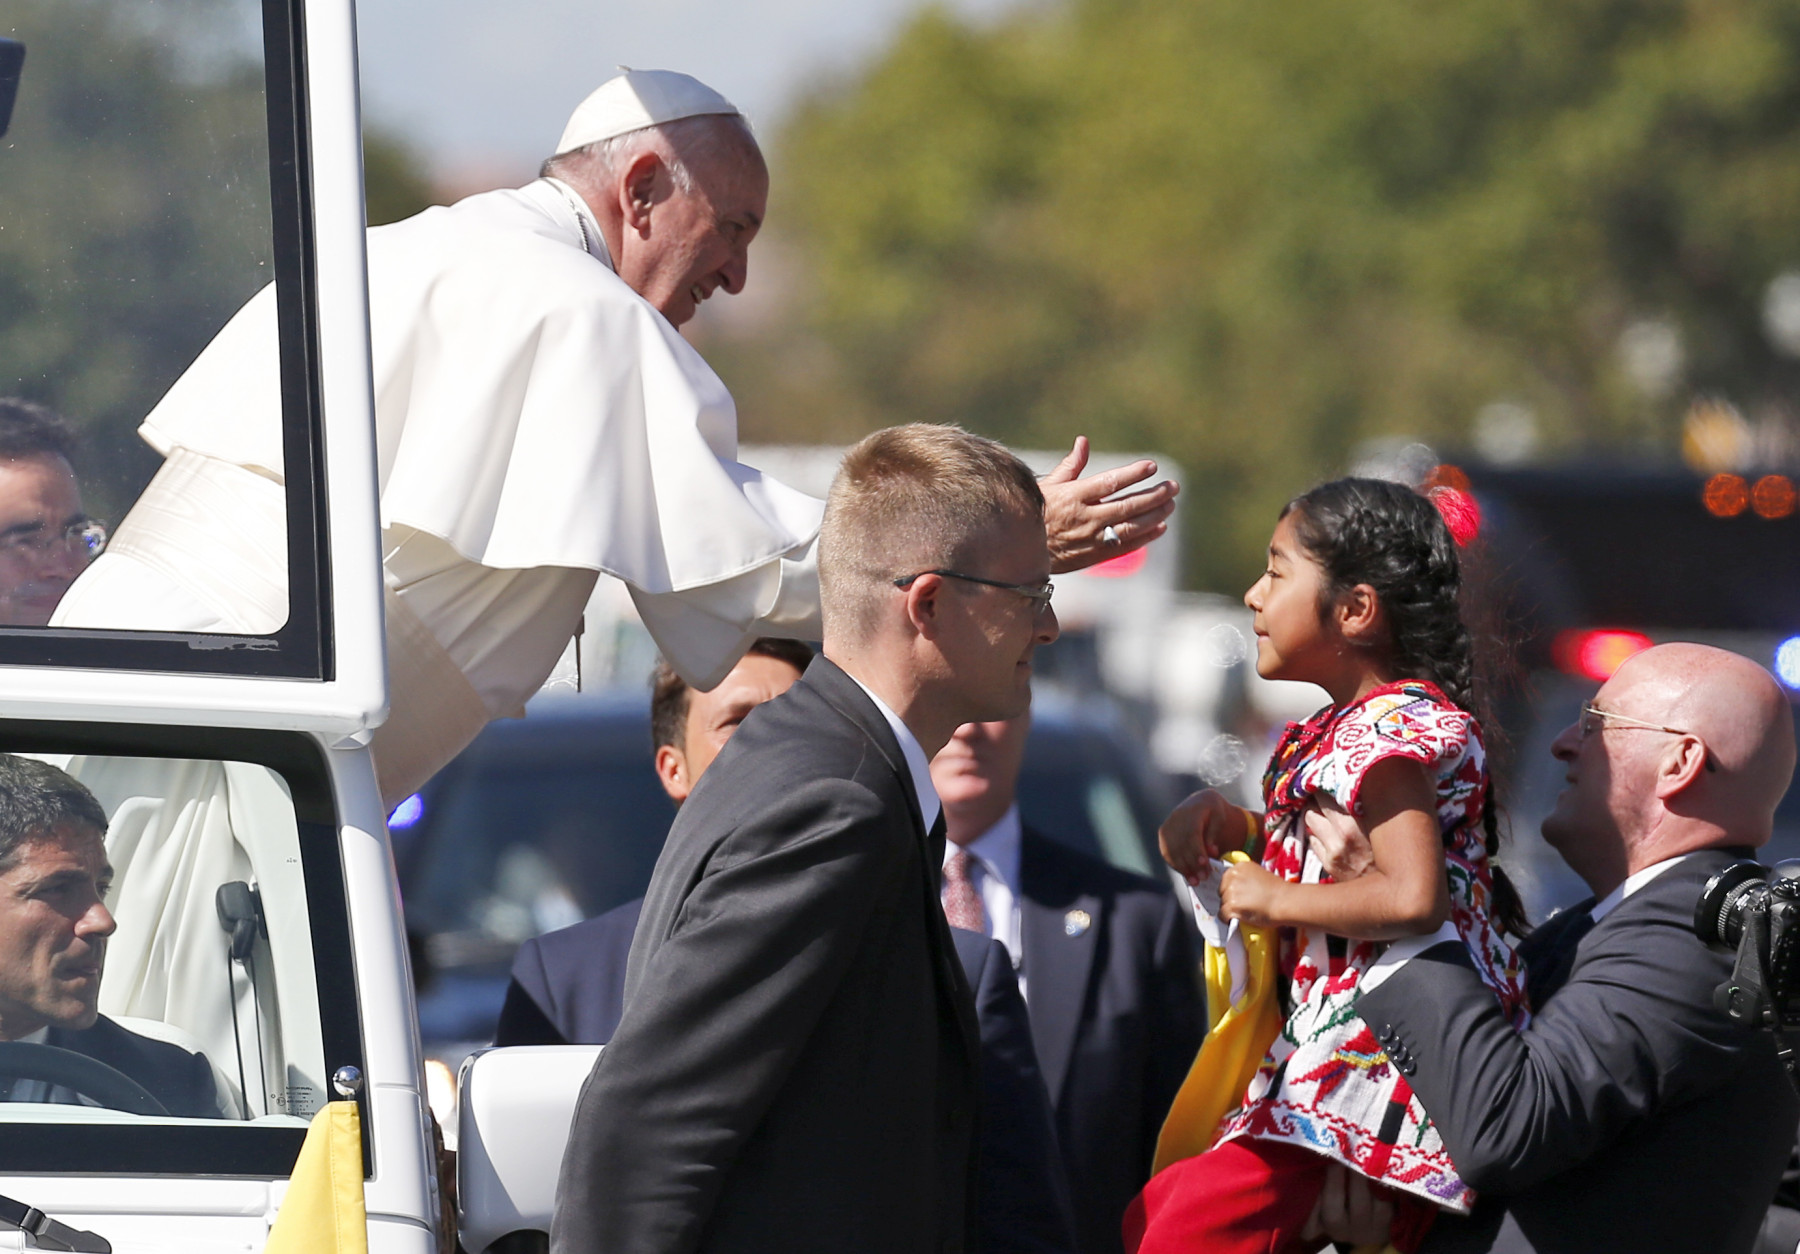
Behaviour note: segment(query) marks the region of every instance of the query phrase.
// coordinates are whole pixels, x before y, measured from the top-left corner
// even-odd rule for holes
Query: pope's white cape
[[[438,536],[468,560],[493,568],[572,567],[607,572],[653,595],[715,584],[804,549],[818,529],[821,504],[737,462],[736,413],[729,392],[708,365],[660,314],[572,237],[574,214],[553,184],[541,180],[522,189],[488,192],[369,233],[372,340],[383,526],[401,524]],[[162,454],[181,448],[281,477],[279,378],[272,289],[265,289],[235,316],[144,421],[141,434]]]

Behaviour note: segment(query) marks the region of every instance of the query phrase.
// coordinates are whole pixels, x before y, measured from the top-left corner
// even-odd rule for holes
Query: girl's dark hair
[[[1461,567],[1455,541],[1435,504],[1423,494],[1399,483],[1363,478],[1344,478],[1320,485],[1290,502],[1283,510],[1301,546],[1325,573],[1322,614],[1344,593],[1361,584],[1374,589],[1390,632],[1388,663],[1402,675],[1433,681],[1453,703],[1480,721],[1485,720],[1472,639],[1460,613]],[[1529,928],[1520,897],[1499,867],[1493,866],[1494,916],[1503,929],[1522,937]],[[1490,779],[1482,816],[1487,852],[1492,859],[1501,845],[1494,786]]]

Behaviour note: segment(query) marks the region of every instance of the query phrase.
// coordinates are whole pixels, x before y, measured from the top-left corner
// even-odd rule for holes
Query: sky
[[[528,179],[552,147],[573,107],[619,65],[681,70],[695,75],[727,96],[767,132],[806,87],[852,69],[879,49],[887,36],[919,6],[919,0],[446,0],[359,0],[357,8],[365,120],[408,139],[441,181],[459,184]],[[1010,0],[943,0],[950,10],[978,17],[1000,13]]]

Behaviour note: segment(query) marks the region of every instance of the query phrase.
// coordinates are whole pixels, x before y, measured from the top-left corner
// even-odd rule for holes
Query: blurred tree
[[[21,395],[58,408],[83,432],[87,446],[79,466],[90,510],[116,521],[160,462],[135,434],[138,423],[230,315],[269,279],[272,245],[259,5],[241,0],[165,0],[154,6],[127,6],[95,0],[10,0],[0,21],[0,33],[26,43],[28,53],[12,128],[0,145],[0,395]],[[370,211],[378,221],[412,212],[430,201],[415,158],[394,140],[373,134],[368,140]]]
[[[428,174],[418,155],[401,138],[365,125],[363,137],[365,192],[368,224],[372,226],[394,222],[410,216],[439,201],[436,197]]]
[[[1762,309],[1771,280],[1800,259],[1800,10],[1787,0],[1372,0],[1348,6],[1332,0],[1064,0],[981,28],[926,10],[865,73],[807,100],[777,139],[772,225],[796,267],[794,317],[766,319],[754,335],[712,346],[756,438],[843,438],[893,420],[954,420],[1022,445],[1055,446],[1082,430],[1107,447],[1161,449],[1186,465],[1189,572],[1197,584],[1236,590],[1252,579],[1280,501],[1317,478],[1342,471],[1361,440],[1402,432],[1453,449],[1469,440],[1476,414],[1496,401],[1532,411],[1546,453],[1602,449],[1671,457],[1689,398],[1713,393],[1789,429],[1799,371],[1764,338]]]

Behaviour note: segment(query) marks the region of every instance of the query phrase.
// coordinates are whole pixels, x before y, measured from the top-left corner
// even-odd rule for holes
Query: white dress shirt
[[[970,881],[981,898],[988,925],[988,934],[1005,946],[1018,976],[1022,996],[1025,988],[1022,945],[1022,926],[1019,899],[1022,829],[1018,808],[1015,803],[986,832],[960,848],[970,854]],[[947,841],[945,852],[945,863],[960,847]]]
[[[872,690],[851,674],[852,679],[862,689],[886,720],[898,741],[911,776],[921,816],[927,833],[935,823],[942,806],[930,775],[928,759],[913,733],[893,710]]]

